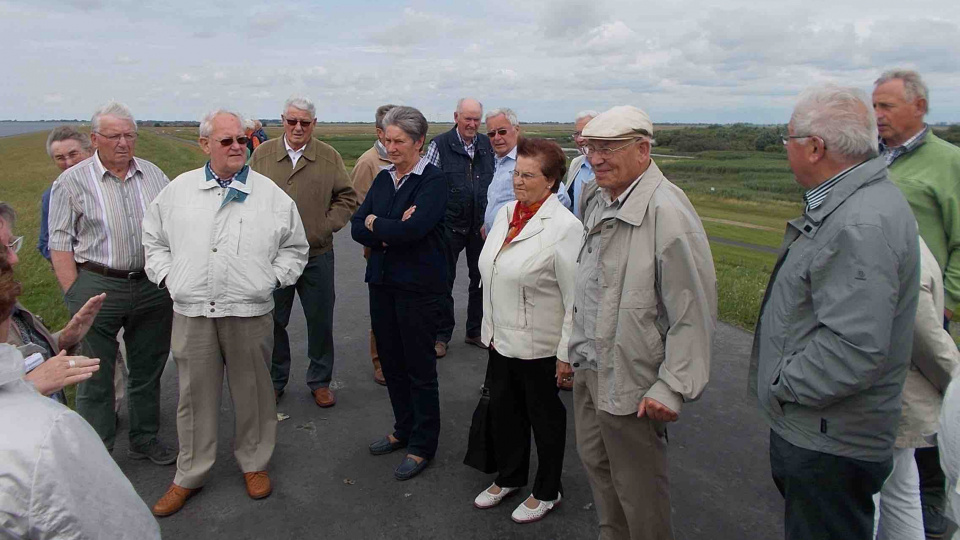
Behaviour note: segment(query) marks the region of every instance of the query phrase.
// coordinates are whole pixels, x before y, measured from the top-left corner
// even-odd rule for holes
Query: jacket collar
[[[641,225],[645,216],[649,203],[654,193],[664,179],[663,174],[651,158],[649,167],[641,176],[640,180],[628,197],[623,203],[616,216],[620,220],[636,227]],[[603,204],[603,200],[597,200],[598,203]],[[600,199],[599,192],[596,199]]]
[[[312,162],[316,160],[317,156],[317,146],[315,137],[311,136],[304,148],[301,158],[306,158]],[[289,157],[286,148],[285,135],[280,137],[280,140],[276,147],[275,156],[277,163]],[[298,161],[298,165],[300,165],[300,161]]]
[[[511,242],[511,244],[533,237],[543,231],[545,227],[544,221],[552,218],[554,213],[560,205],[559,199],[555,194],[551,194],[534,215],[526,224],[517,236]],[[515,209],[517,202],[515,201],[510,204],[509,211],[510,216]]]
[[[803,215],[788,222],[788,226],[792,226],[808,237],[813,237],[825,219],[860,188],[886,178],[886,163],[883,157],[879,156],[864,162],[846,174],[843,180],[834,186],[828,195],[818,207],[809,211],[805,211]]]
[[[228,189],[232,189],[249,195],[251,191],[251,186],[246,182],[250,171],[250,167],[246,165],[233,178],[233,180]],[[204,168],[204,177],[200,184],[200,189],[210,189],[219,187],[218,183],[214,177],[208,161]]]

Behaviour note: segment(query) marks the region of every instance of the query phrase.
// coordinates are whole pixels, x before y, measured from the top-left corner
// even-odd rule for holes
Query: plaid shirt
[[[926,136],[929,131],[929,126],[925,125],[922,130],[899,146],[895,147],[888,147],[880,139],[880,150],[885,160],[888,167],[892,165],[899,157],[912,151],[924,143]]]
[[[431,163],[441,169],[441,164],[439,150],[435,141],[436,140],[431,140],[426,153],[425,156],[429,161]],[[462,138],[458,130],[455,131],[464,149],[472,160],[474,158],[475,150],[476,136],[472,142],[468,144],[464,143]]]
[[[397,169],[395,164],[384,167],[380,170],[387,170],[389,173],[394,183],[395,191],[398,191],[404,182],[408,179],[411,174],[422,174],[425,168],[430,162],[427,156],[423,156],[410,172],[401,177],[397,177]]]

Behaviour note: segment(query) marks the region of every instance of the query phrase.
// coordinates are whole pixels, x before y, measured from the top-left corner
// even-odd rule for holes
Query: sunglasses
[[[489,131],[487,132],[487,136],[491,139],[497,135],[504,136],[509,132],[506,128],[498,128],[500,129]]]
[[[310,126],[313,122],[313,120],[307,120],[289,119],[284,117],[285,122],[291,127],[295,127],[299,123],[301,127],[305,128]]]
[[[230,137],[217,140],[221,146],[226,148],[232,146],[235,140],[240,146],[244,146],[249,142],[249,138],[245,136],[234,137],[236,138]]]

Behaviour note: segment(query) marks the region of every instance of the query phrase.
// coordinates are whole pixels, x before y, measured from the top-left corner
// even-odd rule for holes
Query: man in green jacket
[[[249,163],[251,169],[270,178],[294,200],[300,213],[309,244],[308,263],[296,284],[278,289],[274,292],[274,347],[271,372],[277,400],[281,396],[289,378],[291,359],[289,340],[286,330],[295,294],[299,294],[306,321],[308,366],[306,381],[318,406],[330,407],[336,404],[336,397],[330,389],[334,359],[333,334],[333,317],[335,300],[333,234],[344,226],[358,207],[358,198],[340,155],[333,147],[314,138],[313,131],[316,124],[316,108],[308,98],[294,97],[286,101],[282,115],[284,136],[264,142],[256,149]]]
[[[884,72],[875,82],[873,102],[881,143],[881,151],[887,163],[890,177],[905,195],[917,221],[920,235],[935,257],[943,274],[945,322],[950,319],[960,300],[960,149],[936,136],[924,121],[928,108],[928,90],[918,73],[910,70],[895,69]],[[924,523],[928,536],[938,538],[946,532],[946,523],[942,517],[945,479],[941,471],[936,447],[917,449],[916,458],[920,472]]]

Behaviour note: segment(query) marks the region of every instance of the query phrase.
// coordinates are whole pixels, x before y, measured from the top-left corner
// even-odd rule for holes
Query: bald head
[[[476,136],[483,114],[483,106],[479,101],[473,98],[462,98],[458,101],[456,111],[454,117],[458,132],[465,143],[471,143]]]

